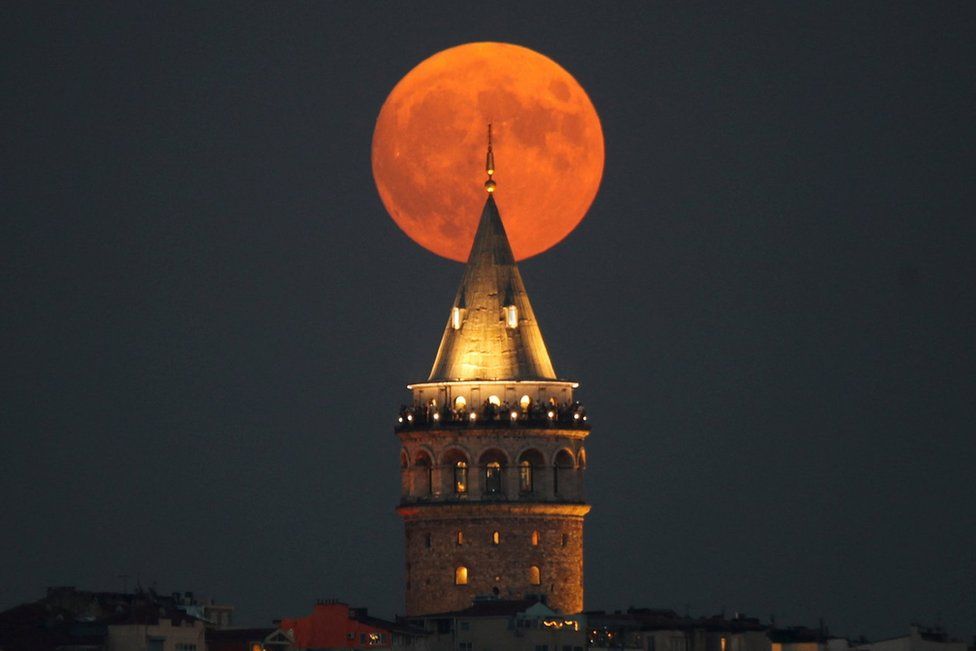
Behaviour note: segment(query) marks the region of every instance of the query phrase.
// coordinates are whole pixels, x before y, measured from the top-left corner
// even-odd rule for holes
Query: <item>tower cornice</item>
[[[571,518],[583,518],[591,509],[590,505],[582,502],[576,503],[503,503],[481,502],[459,502],[453,503],[408,504],[396,506],[396,512],[406,519],[455,519],[461,517],[468,519],[475,519],[479,517],[492,518],[502,515],[511,516],[528,516]]]

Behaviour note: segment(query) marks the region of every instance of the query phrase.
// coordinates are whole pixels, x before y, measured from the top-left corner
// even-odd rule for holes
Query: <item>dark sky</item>
[[[123,572],[163,591],[191,590],[235,603],[242,623],[306,613],[316,597],[338,597],[389,616],[402,608],[402,526],[392,510],[399,497],[398,445],[391,428],[407,382],[426,378],[462,269],[412,244],[386,215],[372,183],[369,155],[373,123],[389,90],[417,62],[443,48],[475,40],[503,40],[536,49],[564,65],[588,91],[604,123],[607,162],[601,192],[583,224],[557,248],[520,266],[558,373],[578,380],[594,426],[588,446],[586,566],[587,608],[672,607],[698,614],[739,611],[788,623],[826,621],[837,634],[898,635],[914,620],[943,623],[956,635],[976,634],[976,440],[975,195],[976,9],[972,3],[555,4],[454,3],[21,5],[4,7],[2,30],[2,317],[0,609],[40,597],[47,584],[118,590]]]

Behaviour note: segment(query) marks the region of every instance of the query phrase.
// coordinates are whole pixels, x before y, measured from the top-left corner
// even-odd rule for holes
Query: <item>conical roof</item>
[[[462,280],[453,304],[430,376],[428,381],[483,380],[522,380],[557,379],[518,269],[493,196],[489,194],[482,214]]]

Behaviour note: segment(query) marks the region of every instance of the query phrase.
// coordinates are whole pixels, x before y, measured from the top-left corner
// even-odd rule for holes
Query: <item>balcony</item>
[[[521,427],[590,430],[585,408],[578,401],[570,404],[552,404],[544,406],[533,405],[526,409],[505,404],[497,405],[485,403],[480,410],[467,409],[463,410],[456,410],[427,405],[401,406],[394,428],[395,432],[419,430],[475,428]]]

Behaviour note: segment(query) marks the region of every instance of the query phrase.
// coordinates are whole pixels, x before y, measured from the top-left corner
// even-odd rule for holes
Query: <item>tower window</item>
[[[497,494],[501,493],[502,483],[502,471],[500,463],[496,462],[491,462],[486,465],[485,472],[485,490],[487,494]]]
[[[541,571],[539,567],[534,565],[529,568],[529,580],[532,585],[541,585]]]
[[[507,327],[513,329],[518,327],[518,313],[516,305],[509,305],[504,308],[505,310],[505,315],[506,323]]]
[[[540,537],[538,530],[534,530],[531,535],[531,545],[533,546],[537,546],[539,545]]]
[[[500,532],[496,530],[491,533],[491,544],[495,545],[499,545],[500,543]]]
[[[425,536],[425,547],[429,549],[432,545],[432,535],[428,532]]]
[[[468,585],[468,569],[464,566],[460,566],[455,569],[455,574],[454,581],[455,585]]]
[[[520,493],[532,493],[533,487],[532,464],[527,460],[522,460],[519,465],[519,489]]]
[[[568,544],[569,538],[569,534],[563,532],[561,540],[561,545],[565,548]]]
[[[463,532],[459,529],[456,533],[456,544],[458,545],[462,545],[463,543]]]
[[[455,330],[459,330],[461,326],[461,311],[459,307],[453,307],[451,313],[451,327]]]
[[[468,467],[466,461],[457,461],[454,470],[454,492],[457,494],[463,494],[467,492],[468,480]]]

